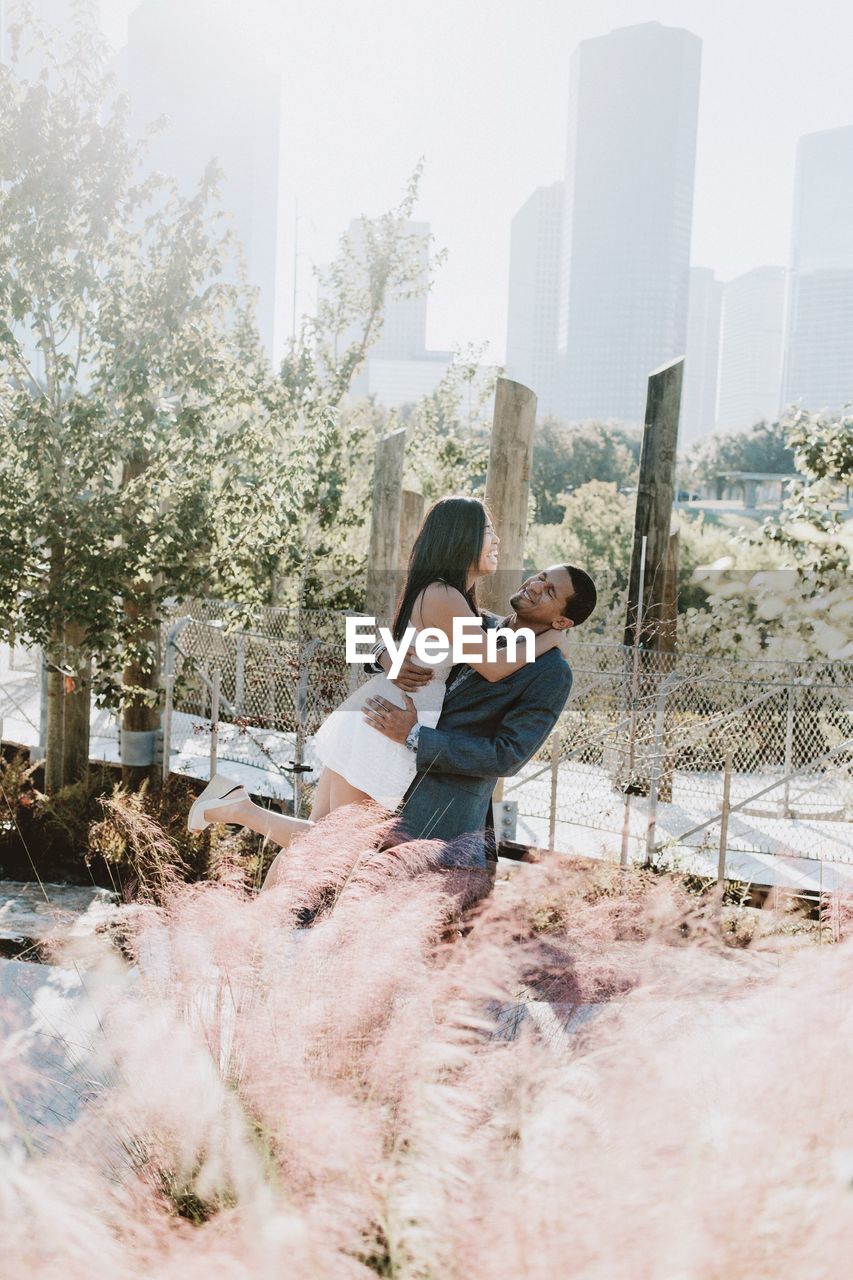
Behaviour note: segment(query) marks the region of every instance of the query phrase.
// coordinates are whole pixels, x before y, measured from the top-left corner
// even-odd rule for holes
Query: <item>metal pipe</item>
[[[792,674],[788,685],[787,694],[787,717],[783,775],[789,775],[793,764],[793,751],[795,700],[795,687]],[[790,818],[790,796],[789,777],[786,776],[783,793],[783,817]]]
[[[560,736],[559,731],[555,731],[551,738],[551,776],[550,799],[549,832],[549,849],[554,851],[556,838],[556,815],[560,754]]]
[[[629,786],[632,780],[635,756],[635,742],[637,715],[637,702],[639,675],[639,658],[643,620],[644,583],[647,543],[647,536],[643,535],[641,546],[637,608],[637,616],[634,637],[631,691],[631,709],[627,779]],[[620,866],[625,869],[628,864],[628,846],[630,818],[631,791],[626,790],[625,797],[620,858]]]
[[[725,880],[726,853],[730,808],[730,794],[732,759],[732,753],[729,749],[724,756],[723,791],[720,829],[717,880],[718,886],[723,887]]]
[[[650,866],[655,850],[656,819],[659,783],[662,772],[662,746],[666,700],[673,686],[679,683],[679,678],[675,670],[666,675],[656,700],[654,746],[648,808],[645,863]]]
[[[162,724],[162,777],[164,786],[168,779],[170,767],[173,705],[175,677],[174,673],[169,673],[163,677],[165,689],[165,697]]]
[[[818,764],[822,763],[840,751],[853,749],[853,737],[839,744],[819,757],[792,771],[788,777],[795,777]],[[738,812],[756,800],[762,797],[783,784],[786,779],[782,778],[777,780],[734,805],[730,806],[729,813],[733,814]],[[682,833],[670,843],[679,842],[694,834],[716,823],[721,815],[716,814],[710,818]]]
[[[211,731],[210,754],[210,770],[209,777],[213,779],[217,768],[220,698],[221,669],[217,666],[212,673],[211,692]]]

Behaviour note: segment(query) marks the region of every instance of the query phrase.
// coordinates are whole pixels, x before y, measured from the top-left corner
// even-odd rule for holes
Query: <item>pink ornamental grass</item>
[[[575,869],[565,860],[524,868],[480,906],[470,931],[448,943],[461,907],[483,889],[480,874],[443,869],[437,842],[381,849],[388,832],[370,814],[349,811],[291,848],[276,888],[253,898],[231,886],[175,886],[162,903],[125,913],[129,966],[102,940],[84,957],[86,998],[79,1006],[78,1068],[104,1083],[44,1154],[28,1158],[7,1131],[0,1156],[0,1203],[5,1275],[240,1277],[283,1274],[327,1278],[377,1275],[503,1280],[512,1277],[807,1277],[836,1274],[853,1245],[853,1122],[844,1084],[853,1066],[853,1019],[846,996],[853,973],[852,945],[790,948],[769,935],[743,950],[725,944],[714,910],[666,880]],[[520,1004],[528,1013],[511,1039],[494,1017]],[[578,1002],[595,1015],[567,1035],[562,1024]],[[318,913],[307,931],[292,927],[305,910]]]

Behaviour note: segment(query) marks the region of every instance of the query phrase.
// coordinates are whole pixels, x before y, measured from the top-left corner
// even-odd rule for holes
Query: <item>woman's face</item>
[[[500,540],[491,524],[487,518],[484,534],[483,542],[477,569],[478,573],[485,575],[495,574],[498,564],[498,551]]]

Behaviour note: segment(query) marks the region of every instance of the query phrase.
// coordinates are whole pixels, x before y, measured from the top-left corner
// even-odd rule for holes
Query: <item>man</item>
[[[364,713],[377,730],[416,751],[417,773],[398,811],[403,831],[411,839],[451,839],[470,834],[479,834],[474,857],[478,864],[495,855],[492,841],[483,838],[490,812],[492,792],[499,778],[516,774],[548,737],[566,704],[572,684],[572,671],[559,649],[554,648],[499,682],[489,682],[468,665],[454,668],[451,673],[440,719],[435,729],[417,723],[416,707],[407,693],[405,710],[380,697],[368,699]],[[566,630],[587,620],[596,605],[596,589],[588,574],[575,566],[554,565],[527,579],[510,600],[513,611],[506,619],[484,614],[486,625],[517,629],[524,626],[536,633],[552,628]],[[395,682],[405,691],[418,688],[432,678],[431,672],[407,660]],[[389,670],[390,660],[385,652],[377,658],[383,670]]]

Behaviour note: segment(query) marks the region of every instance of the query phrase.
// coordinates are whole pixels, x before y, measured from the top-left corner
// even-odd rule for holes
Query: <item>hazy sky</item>
[[[426,219],[449,256],[430,296],[428,342],[435,348],[488,341],[488,361],[504,358],[510,221],[534,188],[563,176],[569,58],[579,40],[650,19],[689,29],[703,40],[692,263],[713,267],[724,280],[757,265],[787,262],[796,138],[813,130],[853,124],[853,78],[850,74],[853,10],[849,0],[482,0],[327,0],[282,4],[269,0],[234,0],[235,20],[244,26],[253,7],[266,56],[282,70],[282,207],[280,328],[290,328],[294,204],[298,195],[300,216],[299,308],[311,305],[310,261],[327,261],[351,216],[379,214],[396,203],[420,154],[427,160],[417,216]],[[133,0],[101,0],[106,31],[117,44]]]

